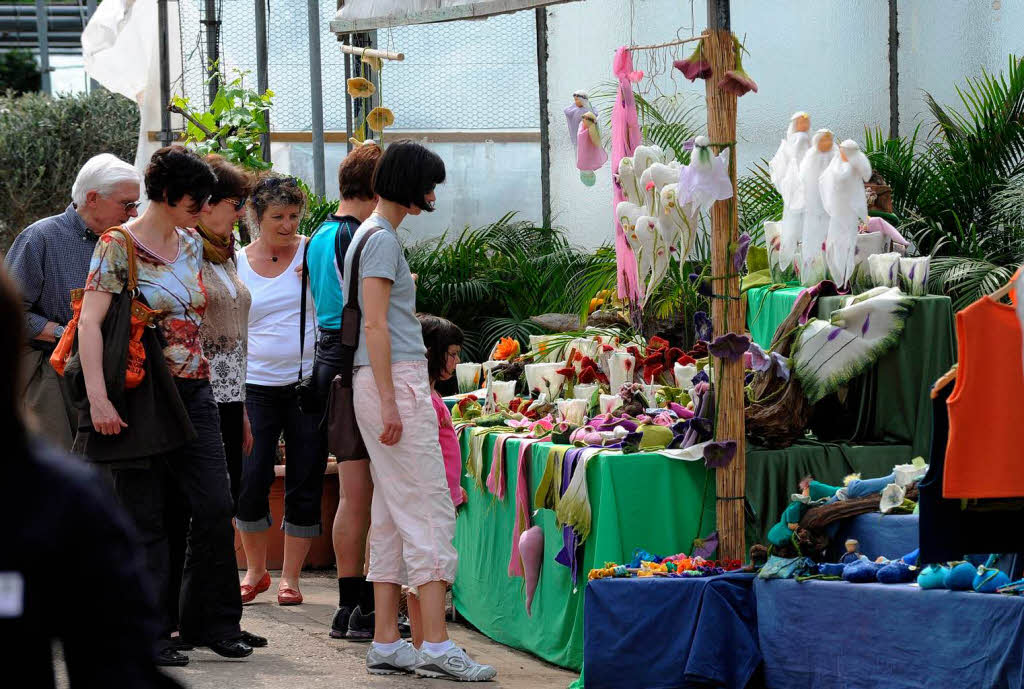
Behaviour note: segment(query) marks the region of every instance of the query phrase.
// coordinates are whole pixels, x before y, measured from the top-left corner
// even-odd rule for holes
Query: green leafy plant
[[[270,169],[271,164],[262,159],[261,135],[268,131],[266,114],[272,105],[274,93],[269,89],[262,94],[245,86],[245,78],[249,72],[234,70],[232,79],[228,82],[214,64],[211,68],[211,79],[216,79],[219,85],[217,93],[208,110],[202,110],[194,108],[187,97],[177,96],[173,98],[169,109],[183,116],[186,121],[185,142],[191,145],[201,155],[216,153],[222,155],[229,161],[250,170],[259,171]]]
[[[0,94],[12,90],[13,94],[32,93],[41,90],[41,74],[35,58],[31,51],[27,49],[14,49],[4,52],[0,52]]]
[[[1024,258],[1024,149],[1024,68],[1019,57],[1010,55],[1007,71],[994,76],[983,69],[980,77],[968,77],[963,87],[956,88],[960,102],[957,107],[940,105],[929,93],[924,96],[934,123],[923,141],[918,127],[909,138],[886,139],[879,130],[866,132],[866,152],[873,166],[892,188],[894,208],[905,236],[912,238],[917,252],[934,256],[929,279],[930,290],[950,295],[958,309],[1003,285]]]
[[[71,201],[71,188],[81,166],[91,157],[100,153],[111,153],[128,162],[133,162],[136,154],[139,120],[136,104],[127,99],[104,90],[88,94],[78,94],[55,99],[35,93],[0,95],[0,168],[4,171],[0,179],[0,250],[6,251],[17,234],[33,221],[62,212]]]

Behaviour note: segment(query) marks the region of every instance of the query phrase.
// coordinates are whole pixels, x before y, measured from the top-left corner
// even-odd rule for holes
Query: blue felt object
[[[741,689],[747,685],[761,661],[751,574],[731,573],[715,577],[670,579],[662,578],[603,579],[590,582],[585,590],[583,644],[586,689],[621,689],[625,687],[655,687],[673,689],[696,686],[731,687]],[[652,629],[666,632],[652,636]]]
[[[1009,577],[1003,572],[997,569],[986,567],[980,567],[973,581],[972,587],[976,592],[983,593],[994,593],[1000,588],[1010,583]]]
[[[973,586],[974,578],[976,574],[976,567],[969,562],[962,562],[951,568],[945,578],[945,588],[952,590],[970,590]]]
[[[879,583],[888,584],[894,584],[907,583],[913,580],[916,572],[911,569],[910,565],[904,562],[894,561],[880,568],[877,573],[877,579]]]
[[[887,476],[871,479],[856,479],[851,481],[847,486],[847,494],[849,498],[858,498],[870,495],[881,493],[884,488],[891,483],[895,483],[895,472]]]
[[[918,577],[917,583],[921,589],[942,589],[946,586],[945,581],[950,569],[945,566],[932,564],[925,567],[921,572]]]
[[[818,568],[821,575],[828,576],[835,576],[842,577],[846,566],[844,563],[821,563]]]
[[[754,584],[760,645],[764,660],[765,687],[792,689],[821,689],[826,687],[904,689],[955,687],[1021,689],[1024,683],[1024,597],[981,595],[971,592],[921,592],[910,586],[891,586],[869,583],[852,586],[843,582],[817,581],[758,581]],[[794,629],[794,621],[808,619],[809,614],[841,619],[842,623],[821,622],[808,629]],[[683,687],[684,683],[626,683],[621,686],[670,688]],[[918,624],[919,632],[911,638],[900,634],[901,623]]]
[[[863,560],[846,565],[843,575],[843,579],[851,583],[865,583],[877,581],[877,574],[881,566],[875,563]]]
[[[917,561],[919,557],[920,550],[921,549],[917,548],[900,558],[903,562],[909,565],[916,565]]]

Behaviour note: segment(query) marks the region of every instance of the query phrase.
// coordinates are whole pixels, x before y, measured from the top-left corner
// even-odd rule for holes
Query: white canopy
[[[355,33],[396,26],[481,18],[577,0],[345,0],[344,5],[330,24],[331,31],[340,34]]]

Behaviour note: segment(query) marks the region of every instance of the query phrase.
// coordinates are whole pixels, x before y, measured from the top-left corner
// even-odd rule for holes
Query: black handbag
[[[176,450],[195,439],[197,435],[164,358],[163,350],[166,343],[156,327],[145,327],[141,340],[145,353],[145,374],[137,388],[125,389],[125,378],[133,302],[147,303],[138,288],[127,285],[121,292],[113,295],[101,327],[103,346],[102,358],[104,379],[109,399],[126,425],[117,435],[107,436],[94,432],[81,362],[77,334],[64,373],[69,396],[79,413],[78,432],[73,449],[96,462],[106,462],[141,459]],[[134,251],[128,251],[129,261],[134,261]],[[126,242],[132,242],[130,235],[124,231]]]
[[[338,461],[342,461],[368,458],[368,454],[356,421],[353,396],[354,357],[359,342],[361,319],[358,297],[361,253],[368,239],[383,228],[378,227],[369,230],[355,247],[351,264],[351,278],[349,284],[349,291],[342,314],[341,347],[341,363],[339,372],[332,383],[328,407],[328,447]]]

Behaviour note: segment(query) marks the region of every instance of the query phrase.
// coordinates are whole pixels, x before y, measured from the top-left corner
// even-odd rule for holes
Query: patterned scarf
[[[235,240],[233,234],[226,238],[222,238],[217,235],[199,223],[197,229],[202,237],[204,246],[203,249],[204,259],[216,264],[223,264],[234,255],[234,246]]]

